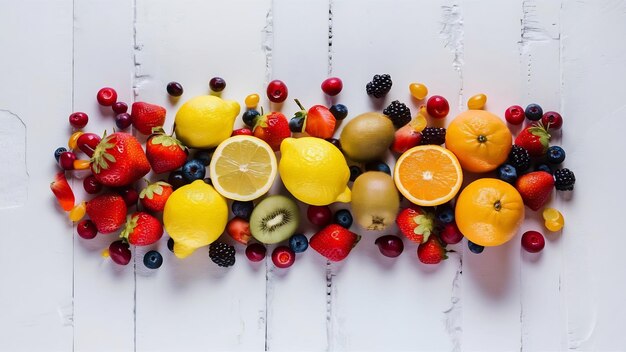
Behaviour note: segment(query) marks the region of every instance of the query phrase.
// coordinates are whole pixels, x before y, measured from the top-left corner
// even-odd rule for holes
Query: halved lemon
[[[453,198],[459,192],[463,179],[462,170],[458,160],[454,154],[448,150],[439,146],[431,145],[424,145],[412,148],[402,154],[396,163],[394,174],[395,185],[405,198],[415,204],[422,206],[435,206],[445,203]]]
[[[275,155],[271,147],[264,141],[256,137],[244,135],[230,137],[219,144],[214,153],[209,167],[210,177],[214,188],[223,196],[232,200],[247,201],[256,199],[268,192],[273,183],[277,173],[277,163]]]

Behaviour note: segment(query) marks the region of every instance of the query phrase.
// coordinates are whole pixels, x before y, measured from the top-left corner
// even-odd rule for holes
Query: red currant
[[[430,97],[427,101],[426,108],[429,115],[435,118],[440,119],[445,118],[449,112],[449,104],[447,100],[443,97],[438,95],[435,95]]]
[[[95,194],[99,193],[102,189],[102,184],[92,175],[88,175],[83,181],[83,186],[85,190],[88,194]]]
[[[183,93],[183,88],[181,84],[177,82],[171,82],[167,84],[166,89],[169,95],[173,97],[178,97],[182,95]]]
[[[247,257],[250,261],[254,262],[258,262],[264,259],[266,254],[266,247],[259,243],[253,243],[249,245],[248,245],[245,251]]]
[[[292,249],[285,245],[276,247],[272,253],[272,260],[275,266],[279,268],[287,268],[291,266],[295,261],[295,253]]]
[[[101,89],[100,89],[97,94],[97,100],[100,105],[105,106],[112,106],[117,100],[117,94],[115,90],[112,88],[106,87]]]
[[[551,111],[547,111],[549,112],[544,113],[541,120],[543,125],[552,130],[557,130],[561,128],[563,123],[563,120],[561,115],[557,112]]]
[[[74,161],[77,159],[75,154],[72,152],[64,152],[60,154],[59,160],[59,164],[63,170],[73,170],[74,168]]]
[[[524,108],[518,105],[513,105],[508,108],[505,112],[505,118],[507,122],[513,125],[519,125],[523,123],[525,119],[525,115]]]
[[[86,126],[88,122],[88,116],[86,113],[82,112],[73,112],[69,117],[69,122],[71,126],[78,129],[82,128]]]
[[[77,224],[77,232],[80,237],[86,239],[91,239],[95,238],[98,232],[96,227],[94,223],[90,220],[83,220]]]
[[[266,92],[269,100],[274,103],[282,103],[287,99],[288,95],[288,90],[286,85],[283,81],[279,80],[272,80],[268,85]]]
[[[331,223],[332,219],[332,213],[331,209],[327,206],[319,206],[309,205],[307,212],[307,218],[311,223],[320,227],[323,227]]]
[[[398,236],[390,235],[380,236],[375,242],[378,247],[380,252],[385,256],[390,257],[397,257],[403,252],[404,246],[402,240]]]
[[[123,130],[129,127],[132,123],[132,117],[130,114],[126,113],[120,113],[122,114],[117,114],[115,117],[115,121],[116,125],[119,129]]]
[[[128,106],[126,103],[122,102],[117,102],[112,105],[112,110],[117,114],[126,113],[128,110]]]
[[[77,140],[77,147],[88,156],[91,157],[93,154],[98,144],[100,143],[101,139],[97,134],[91,133],[83,133]]]
[[[544,248],[545,244],[545,240],[542,234],[536,231],[526,231],[522,236],[521,242],[522,246],[527,252],[534,253],[540,252]]]
[[[111,243],[109,247],[109,254],[111,258],[116,264],[123,265],[127,265],[130,261],[132,255],[129,246],[129,244],[121,240],[118,240]]]
[[[209,85],[211,90],[215,92],[219,92],[223,91],[226,86],[226,83],[224,79],[219,77],[215,77],[210,80]]]
[[[119,190],[118,189],[118,193],[122,196],[128,208],[129,207],[136,205],[139,199],[139,194],[134,188],[130,187],[126,187]]]
[[[325,93],[330,96],[335,96],[340,93],[343,87],[343,84],[341,79],[336,77],[330,77],[332,78],[328,78],[322,82],[321,87],[322,91]]]
[[[463,239],[463,235],[458,228],[455,222],[446,224],[440,234],[440,237],[443,242],[447,244],[454,244],[458,243]]]

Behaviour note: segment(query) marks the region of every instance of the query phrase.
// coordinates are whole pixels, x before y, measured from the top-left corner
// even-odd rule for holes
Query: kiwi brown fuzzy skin
[[[300,215],[298,205],[291,199],[281,195],[274,195],[266,198],[255,207],[250,218],[250,229],[252,236],[260,242],[266,244],[274,244],[288,239],[298,229]]]

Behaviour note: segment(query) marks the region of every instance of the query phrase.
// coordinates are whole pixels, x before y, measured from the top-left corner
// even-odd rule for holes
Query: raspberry
[[[373,80],[366,85],[366,90],[367,94],[376,98],[380,98],[385,96],[390,90],[392,86],[392,82],[391,78],[389,74],[385,74],[381,75],[374,75]]]
[[[411,119],[411,113],[409,108],[405,104],[395,100],[388,106],[383,110],[383,114],[387,115],[391,120],[396,128],[399,128],[407,124]]]
[[[526,149],[522,147],[517,145],[513,145],[508,158],[508,163],[515,167],[518,173],[525,171],[529,168],[530,164],[530,157],[529,153]]]
[[[565,168],[554,171],[555,183],[555,189],[562,191],[572,191],[574,187],[575,181],[576,181],[574,173],[570,169]]]
[[[219,266],[223,267],[227,267],[231,266],[235,264],[235,250],[234,246],[229,245],[225,243],[219,242],[213,242],[209,247],[209,256],[213,262]]]
[[[430,144],[435,145],[441,145],[445,143],[446,130],[445,128],[427,127],[421,132],[422,134],[421,145],[426,145]]]

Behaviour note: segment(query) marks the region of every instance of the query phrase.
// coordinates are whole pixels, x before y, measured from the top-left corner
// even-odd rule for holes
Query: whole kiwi
[[[377,171],[368,171],[357,177],[353,185],[352,192],[352,208],[355,221],[361,226],[368,230],[382,230],[394,223],[400,205],[399,194],[395,186],[394,181],[391,176],[383,172]]]
[[[280,195],[273,195],[262,200],[254,209],[251,214],[249,223],[252,236],[260,242],[266,244],[271,244],[280,242],[285,240],[295,233],[299,225],[299,217],[300,219],[299,209],[295,201],[287,197]]]
[[[395,131],[393,124],[389,118],[383,114],[374,112],[368,112],[357,116],[349,121],[344,127],[340,136],[340,142],[343,150],[347,157],[354,161],[361,162],[365,162],[383,159],[390,146],[394,139]]]

